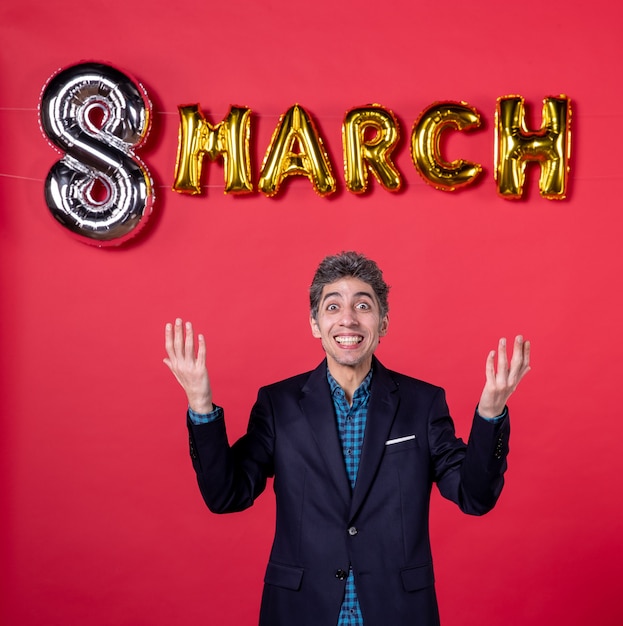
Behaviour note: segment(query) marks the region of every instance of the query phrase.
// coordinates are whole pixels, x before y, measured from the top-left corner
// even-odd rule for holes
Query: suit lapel
[[[385,368],[375,357],[370,400],[368,408],[366,426],[361,457],[350,512],[350,518],[353,519],[363,502],[374,480],[385,449],[385,445],[398,408],[399,400],[398,387]]]
[[[325,462],[329,473],[346,504],[349,505],[351,500],[351,490],[347,475],[342,451],[337,430],[336,419],[329,386],[326,375],[326,361],[323,361],[311,374],[303,388],[300,404],[303,413],[310,424],[310,428],[319,451]]]

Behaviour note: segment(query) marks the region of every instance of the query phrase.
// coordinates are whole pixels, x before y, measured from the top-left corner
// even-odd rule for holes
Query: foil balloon
[[[134,152],[147,138],[151,121],[151,104],[146,92],[140,84],[117,69],[101,63],[89,62],[68,67],[52,76],[43,89],[39,105],[41,128],[49,140],[64,156],[50,170],[44,185],[46,203],[54,218],[81,241],[99,246],[118,245],[135,235],[144,225],[152,211],[154,196],[152,180],[147,169]]]
[[[453,191],[466,186],[474,182],[482,171],[482,165],[461,159],[448,162],[442,156],[440,146],[441,139],[443,132],[449,129],[464,131],[475,129],[480,126],[480,115],[476,110],[463,102],[440,102],[432,105],[423,111],[414,124],[411,140],[411,153],[414,164],[418,172],[427,183],[440,190]]]
[[[507,96],[498,99],[496,108],[495,171],[498,193],[503,198],[518,199],[522,196],[525,179],[525,170],[528,163],[535,162],[540,165],[539,189],[541,196],[547,199],[564,199],[566,194],[571,142],[571,106],[569,98],[563,95],[557,97],[548,97],[543,100],[542,119],[541,129],[534,131],[528,131],[525,121],[525,106],[524,99],[518,96]]]
[[[173,191],[195,194],[201,193],[201,177],[204,155],[213,160],[222,157],[224,165],[225,193],[246,193],[252,191],[249,142],[250,136],[250,109],[232,106],[226,118],[215,126],[208,123],[197,105],[179,107],[180,123],[175,177]]]
[[[281,184],[286,177],[294,175],[304,175],[309,179],[318,195],[323,196],[335,192],[336,182],[333,176],[330,162],[322,141],[311,119],[304,109],[298,105],[294,105],[282,116],[275,130],[263,162],[258,183],[259,190],[270,197],[277,194]]]
[[[347,112],[342,127],[345,180],[348,190],[354,193],[364,193],[368,187],[368,171],[372,172],[377,181],[388,191],[398,191],[401,186],[401,177],[391,159],[391,154],[399,140],[399,124],[394,115],[379,105],[375,104],[368,107],[356,108]]]

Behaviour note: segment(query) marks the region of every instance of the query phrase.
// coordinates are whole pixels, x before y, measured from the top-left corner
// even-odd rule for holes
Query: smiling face
[[[371,367],[372,357],[381,337],[387,333],[389,320],[387,315],[381,316],[380,307],[373,290],[366,282],[352,277],[345,277],[323,287],[316,319],[310,315],[310,322],[313,336],[320,339],[327,356],[329,369],[334,376],[345,368],[364,377]]]

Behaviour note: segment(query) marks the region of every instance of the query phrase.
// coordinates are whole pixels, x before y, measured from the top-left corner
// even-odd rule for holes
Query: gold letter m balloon
[[[253,191],[249,153],[250,121],[250,110],[242,107],[231,107],[226,119],[214,126],[207,122],[197,105],[179,107],[180,125],[175,179],[173,191],[195,194],[201,193],[201,177],[204,154],[213,160],[220,156],[224,162],[225,193],[245,193]]]

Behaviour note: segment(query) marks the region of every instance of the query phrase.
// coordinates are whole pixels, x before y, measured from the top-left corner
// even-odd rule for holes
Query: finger
[[[510,369],[512,374],[516,374],[520,372],[523,366],[524,360],[524,344],[523,337],[519,334],[515,339],[512,356]]]
[[[491,350],[487,357],[485,369],[486,379],[488,383],[494,383],[495,379],[495,357],[496,353],[495,350]]]
[[[506,379],[508,372],[508,360],[506,348],[506,338],[500,338],[498,345],[498,356],[497,371],[497,375]]]
[[[197,360],[198,364],[205,366],[206,360],[206,345],[204,336],[202,334],[198,334],[198,343]]]
[[[194,360],[194,334],[191,322],[186,322],[185,348],[185,354],[186,358]]]
[[[182,359],[184,358],[183,341],[183,330],[182,321],[179,317],[175,320],[174,333],[174,352],[177,358]]]
[[[530,341],[525,341],[523,348],[523,356],[522,367],[520,377],[523,377],[531,369],[530,364],[530,359],[531,345]]]
[[[511,370],[509,378],[509,383],[513,390],[515,389],[528,371],[530,371],[530,341],[523,341],[523,337],[519,336],[516,339],[511,367]]]
[[[170,360],[173,355],[173,327],[171,323],[167,323],[165,326],[165,349]]]

